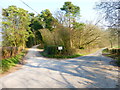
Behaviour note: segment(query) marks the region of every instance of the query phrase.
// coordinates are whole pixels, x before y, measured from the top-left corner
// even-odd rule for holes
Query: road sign
[[[58,50],[62,50],[63,48],[64,47],[60,46],[59,45]]]

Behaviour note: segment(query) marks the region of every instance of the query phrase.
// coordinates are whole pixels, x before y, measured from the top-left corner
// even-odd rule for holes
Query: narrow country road
[[[0,77],[1,84],[0,88],[115,88],[118,84],[118,75],[120,72],[120,70],[115,66],[109,64],[109,62],[112,60],[109,58],[105,57],[101,55],[101,51],[103,50],[100,50],[95,53],[89,55],[76,58],[72,59],[64,59],[59,60],[55,59],[51,59],[45,58],[40,55],[41,50],[35,48],[38,46],[34,46],[33,48],[29,49],[29,51],[25,58],[26,58],[27,64],[23,65],[20,70],[19,70],[1,78]]]

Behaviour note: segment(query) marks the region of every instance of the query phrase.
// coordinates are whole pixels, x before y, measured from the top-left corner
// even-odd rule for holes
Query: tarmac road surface
[[[1,78],[0,79],[1,85],[0,87],[3,88],[116,88],[117,85],[118,87],[118,75],[120,72],[120,71],[116,66],[110,65],[110,61],[113,61],[110,58],[102,56],[101,53],[102,50],[100,50],[92,54],[86,56],[82,56],[77,58],[69,59],[53,59],[45,58],[40,55],[40,53],[42,50],[36,48],[37,46],[32,47],[34,48],[30,48],[28,53],[25,58],[27,62],[26,64],[22,66],[20,70],[17,71],[5,76]]]

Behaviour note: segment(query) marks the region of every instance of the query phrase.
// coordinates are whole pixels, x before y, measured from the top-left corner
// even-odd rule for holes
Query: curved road
[[[118,74],[120,71],[117,67],[111,65],[108,63],[112,60],[109,58],[105,57],[101,55],[101,51],[103,50],[96,51],[98,52],[85,56],[79,57],[78,58],[62,60],[52,59],[45,58],[40,55],[41,50],[35,48],[38,46],[34,46],[33,48],[29,49],[29,51],[25,58],[27,62],[27,64],[23,65],[20,70],[17,71],[1,78],[0,77],[1,85],[0,87],[5,88],[115,88],[118,84]]]

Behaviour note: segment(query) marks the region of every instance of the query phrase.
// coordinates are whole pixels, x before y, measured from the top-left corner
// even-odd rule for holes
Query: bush
[[[63,48],[61,51],[59,50],[58,49],[59,46],[55,45],[48,45],[50,46],[45,46],[44,48],[44,52],[48,55],[73,55],[77,54],[77,50],[74,48],[67,48],[61,45]]]
[[[73,55],[77,54],[77,52],[76,48],[70,48],[68,49],[67,50],[67,55]]]
[[[45,46],[44,48],[44,52],[48,55],[57,55],[62,53],[63,53],[64,48],[62,51],[61,49],[61,53],[60,52],[58,49],[58,46],[54,45],[49,45],[51,46]]]
[[[104,54],[105,53],[109,53],[109,49],[107,48],[103,50],[102,53]]]
[[[112,54],[116,54],[119,53],[120,55],[120,49],[110,49],[110,53]]]
[[[8,58],[12,56],[14,56],[21,52],[22,50],[22,48],[18,47],[2,47],[1,50],[2,55],[2,59],[4,59]]]
[[[120,57],[119,57],[116,63],[117,63],[118,66],[120,66]]]

